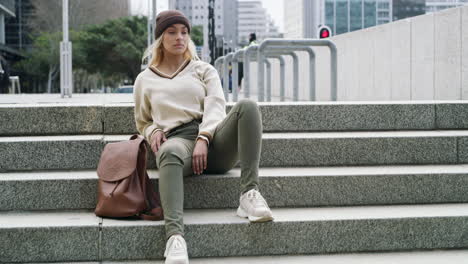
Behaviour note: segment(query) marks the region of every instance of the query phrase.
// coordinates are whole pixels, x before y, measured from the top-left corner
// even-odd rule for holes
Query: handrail
[[[277,59],[279,60],[280,68],[280,101],[284,101],[285,99],[285,61],[282,55],[268,55],[267,58],[272,58]],[[271,87],[268,91],[267,89],[267,100],[271,101]]]
[[[225,97],[226,100],[228,100],[228,95],[229,77],[229,71],[228,66],[229,68],[229,62],[230,64],[234,53],[233,52],[229,52],[231,53],[226,54],[224,59],[224,63],[223,82],[223,90]]]
[[[265,49],[270,46],[303,46],[307,45],[312,46],[326,46],[330,48],[331,62],[331,100],[336,102],[337,98],[337,51],[336,46],[331,40],[303,39],[265,39],[258,47],[257,53],[258,69],[258,73],[259,77],[258,80],[259,100],[260,102],[264,101],[264,63],[263,63],[265,55],[264,54]]]
[[[295,47],[291,46],[271,46],[266,49],[269,51],[271,50],[276,51],[306,51],[309,55],[309,100],[311,101],[315,101],[316,99],[316,85],[315,81],[316,77],[315,66],[315,52],[314,52],[312,47],[308,46],[299,46]],[[294,78],[299,78],[299,77],[295,75]],[[296,89],[299,89],[298,85]],[[296,81],[299,82],[299,80]]]
[[[299,81],[299,61],[298,57],[296,53],[292,51],[287,52],[281,51],[267,51],[266,53],[267,57],[272,56],[290,55],[293,59],[293,76],[294,74],[293,81],[293,99],[294,101],[298,101]],[[271,98],[271,87],[268,87],[267,92],[267,97],[269,93]],[[259,92],[258,91],[260,97],[260,90]]]

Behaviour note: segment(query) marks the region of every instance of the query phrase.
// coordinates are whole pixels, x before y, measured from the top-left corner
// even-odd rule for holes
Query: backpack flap
[[[112,182],[121,180],[131,175],[136,168],[137,164],[137,160],[139,147],[144,138],[139,137],[136,139],[113,143],[108,143],[105,147],[101,155],[97,169],[97,173],[100,179],[104,181]]]

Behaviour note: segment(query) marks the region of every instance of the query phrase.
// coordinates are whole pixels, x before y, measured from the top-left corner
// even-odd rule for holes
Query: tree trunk
[[[47,86],[47,92],[49,95],[52,91],[51,92],[52,88],[52,69],[53,68],[49,67],[48,77]]]

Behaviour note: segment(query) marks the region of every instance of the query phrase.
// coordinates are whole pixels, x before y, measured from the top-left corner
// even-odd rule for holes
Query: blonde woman
[[[237,213],[240,217],[245,217],[254,222],[273,221],[272,213],[265,200],[258,191],[258,173],[261,145],[262,128],[261,117],[257,104],[250,100],[243,100],[237,103],[227,116],[225,110],[225,101],[219,77],[214,67],[202,61],[197,57],[194,44],[190,37],[190,22],[180,11],[170,10],[160,13],[156,18],[155,41],[152,51],[152,58],[147,69],[139,74],[134,85],[135,119],[137,129],[147,140],[156,156],[156,160],[159,171],[159,189],[165,217],[165,228],[167,240],[165,253],[166,263],[188,263],[187,247],[184,238],[183,211],[183,177],[205,173],[224,173],[232,169],[239,160],[241,166],[240,189],[240,203]]]

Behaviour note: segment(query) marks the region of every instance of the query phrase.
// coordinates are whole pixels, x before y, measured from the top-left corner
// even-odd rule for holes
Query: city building
[[[62,30],[62,20],[61,22],[62,11],[61,0],[44,0],[40,1],[24,0],[9,0],[1,2],[7,2],[14,6],[14,16],[10,16],[5,21],[5,42],[8,46],[17,50],[26,50],[30,49],[32,45],[32,41],[31,37],[37,32],[44,31],[53,32]],[[88,24],[96,24],[103,23],[107,20],[130,15],[129,8],[129,0],[113,0],[113,4],[110,6],[106,3],[102,1],[95,1],[75,0],[69,2],[69,14],[70,28],[76,29]]]
[[[224,46],[224,49],[234,49],[238,46],[237,39],[238,32],[237,27],[237,1],[229,0],[217,0],[214,7],[215,25],[215,35],[217,40],[218,46]],[[168,5],[169,9],[175,9],[180,11],[190,19],[192,26],[201,25],[203,30],[204,41],[202,51],[202,60],[209,61],[208,28],[208,8],[209,0],[169,0]]]
[[[391,22],[393,11],[392,0],[319,0],[315,1],[303,0],[285,0],[285,4],[290,8],[285,9],[285,38],[317,38],[317,30],[320,25],[327,25],[332,31],[332,35],[340,34],[385,23]]]
[[[456,7],[461,5],[465,5],[468,4],[468,0],[426,0],[426,13],[430,13],[439,11],[444,9]]]
[[[285,7],[287,2],[287,8],[284,8],[284,38],[302,38],[305,36],[304,31],[304,27],[307,25],[303,21],[304,14],[307,13],[303,9],[304,4],[302,0],[285,0],[284,3]]]
[[[8,1],[4,1],[0,2],[0,44],[5,45],[6,43],[6,39],[5,20],[9,18],[10,17],[16,17],[15,10],[14,0],[10,0]]]
[[[34,10],[31,0],[11,0],[12,4],[15,8],[14,9],[15,15],[9,17],[5,21],[5,43],[8,47],[12,48],[17,51],[25,49],[30,49],[32,45],[31,33],[31,29],[29,26]]]
[[[392,21],[393,7],[391,0],[363,0],[359,1],[339,0],[325,0],[325,24],[331,28],[333,36],[335,35],[353,31],[381,24],[387,23]]]
[[[395,21],[406,18],[425,14],[426,6],[426,0],[393,0],[393,21]]]
[[[261,41],[266,38],[275,38],[282,37],[282,35],[269,14],[267,13],[266,9],[262,7],[261,1],[238,1],[238,41],[240,46],[244,46],[248,44],[248,40],[250,33],[255,33],[257,37],[257,40]]]

